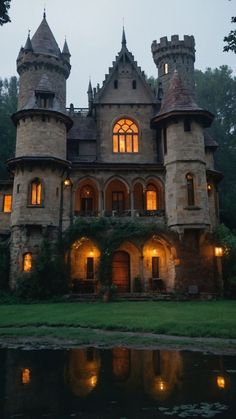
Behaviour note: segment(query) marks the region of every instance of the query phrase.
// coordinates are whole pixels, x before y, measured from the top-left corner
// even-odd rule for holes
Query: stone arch
[[[170,245],[170,243],[160,236],[155,235],[148,239],[145,243],[143,247],[144,280],[147,289],[155,289],[159,279],[163,281],[159,284],[164,290],[171,291],[175,288],[175,278],[176,277],[175,266],[176,253],[174,247]]]
[[[98,184],[96,180],[91,177],[82,177],[77,184],[74,194],[74,207],[76,215],[84,215],[86,216],[97,215],[99,208],[99,193]]]
[[[130,187],[128,183],[121,177],[114,176],[107,180],[104,190],[104,207],[105,211],[110,212],[115,211],[119,213],[126,211],[130,208]]]

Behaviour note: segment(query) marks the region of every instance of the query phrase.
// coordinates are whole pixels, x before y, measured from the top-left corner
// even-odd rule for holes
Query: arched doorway
[[[119,293],[123,293],[130,292],[130,258],[128,253],[124,251],[117,251],[113,253],[112,270],[112,283],[117,286],[118,290]]]

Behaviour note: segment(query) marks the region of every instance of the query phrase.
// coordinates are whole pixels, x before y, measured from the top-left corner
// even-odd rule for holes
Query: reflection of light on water
[[[225,387],[225,378],[222,376],[217,376],[217,385],[220,389],[224,389]]]
[[[22,384],[24,384],[25,385],[30,383],[30,369],[26,368],[24,368],[23,370],[22,368],[21,380]]]

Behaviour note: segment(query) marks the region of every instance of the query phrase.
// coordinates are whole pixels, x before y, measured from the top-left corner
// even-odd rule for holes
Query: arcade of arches
[[[164,211],[164,189],[162,181],[158,178],[154,177],[153,178],[143,179],[139,179],[130,184],[128,184],[126,180],[119,178],[111,178],[106,181],[105,184],[99,185],[97,181],[91,178],[84,179],[76,185],[74,193],[74,214],[81,216],[113,215],[120,215],[124,214],[129,215],[147,215],[148,212],[153,211]]]
[[[112,264],[111,269],[112,283],[116,286],[119,293],[124,293],[135,292],[135,281],[138,277],[143,291],[159,290],[162,291],[170,291],[174,289],[175,281],[175,263],[176,257],[174,248],[162,238],[158,236],[153,236],[142,245],[128,241],[124,241],[112,255]],[[101,253],[97,244],[92,240],[86,237],[81,237],[72,244],[70,253],[71,269],[71,276],[74,289],[77,292],[86,292],[90,293],[99,291],[100,284],[99,281],[99,264]]]

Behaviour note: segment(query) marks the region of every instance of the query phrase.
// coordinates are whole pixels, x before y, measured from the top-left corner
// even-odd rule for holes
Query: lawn
[[[30,304],[0,305],[0,337],[8,335],[28,336],[34,334],[43,336],[52,334],[60,336],[68,336],[68,329],[72,327],[79,327],[105,330],[137,332],[152,332],[156,334],[195,337],[204,337],[231,338],[236,339],[236,301],[231,301],[223,300],[219,301],[201,302],[197,301],[189,302],[114,302],[105,304],[101,302],[91,303],[52,303]]]

